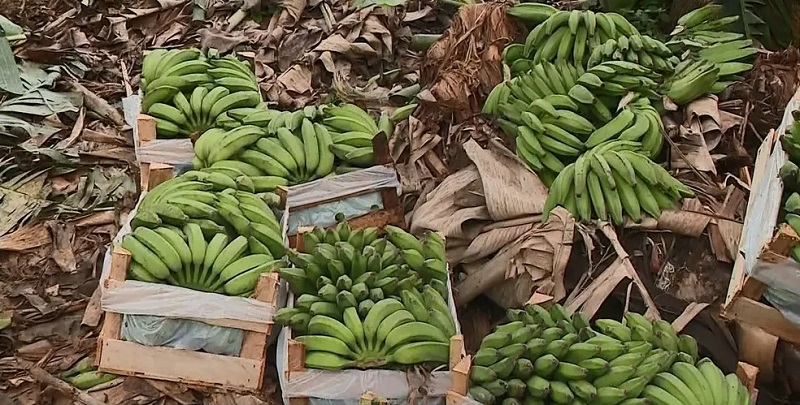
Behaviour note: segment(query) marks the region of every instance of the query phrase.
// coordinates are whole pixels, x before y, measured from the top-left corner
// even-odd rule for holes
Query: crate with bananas
[[[420,239],[397,227],[387,226],[381,231],[373,227],[356,229],[341,221],[334,229],[315,228],[301,235],[302,240],[299,249],[287,252],[293,267],[280,269],[281,278],[287,281],[292,295],[289,306],[276,312],[275,321],[285,326],[278,344],[285,357],[277,360],[279,372],[290,376],[282,388],[285,398],[306,397],[329,399],[358,399],[363,392],[370,390],[386,398],[405,398],[409,391],[404,369],[421,366],[428,370],[446,370],[462,358],[463,345],[452,301],[447,264],[444,255],[444,242],[437,233],[428,233]],[[432,371],[429,387],[439,387],[427,394],[432,397],[443,397],[450,380],[450,371]]]
[[[217,126],[216,121],[220,115],[232,109],[262,105],[262,99],[256,77],[249,64],[231,55],[221,56],[212,51],[205,53],[195,48],[170,50],[158,49],[147,52],[142,62],[142,71],[140,85],[142,93],[141,112],[149,115],[155,118],[157,133],[160,138],[194,138],[208,129]]]
[[[271,204],[277,204],[277,196],[269,192],[257,193],[250,177],[233,170],[212,169],[201,171],[191,171],[157,184],[149,182],[153,187],[141,197],[127,224],[116,238],[104,279],[104,335],[99,344],[100,371],[203,385],[220,384],[242,390],[257,390],[261,385],[261,375],[266,359],[265,343],[272,329],[277,300],[278,269],[284,266],[285,240],[285,221],[280,221]],[[126,333],[122,332],[123,316],[143,316],[170,318],[163,321],[177,325],[193,320],[191,328],[166,326],[141,338],[127,338],[136,324],[126,320]],[[192,337],[192,341],[204,349],[203,353],[172,347],[171,342],[184,339],[186,334],[201,334],[205,337]],[[230,339],[214,343],[210,329],[223,327]],[[181,364],[195,360],[200,367],[171,369],[164,364]],[[213,372],[218,363],[225,370],[224,374]],[[153,358],[163,359],[154,363]]]
[[[669,323],[662,320],[652,322],[635,313],[625,313],[624,322],[607,319],[597,319],[592,326],[583,313],[568,314],[562,306],[556,304],[548,309],[535,305],[528,305],[523,310],[508,310],[508,322],[499,326],[483,339],[479,349],[472,358],[473,362],[469,374],[469,396],[473,401],[487,405],[555,404],[630,405],[650,404],[667,405],[750,405],[750,393],[734,374],[725,374],[708,358],[700,358],[697,343],[691,336],[677,333]]]

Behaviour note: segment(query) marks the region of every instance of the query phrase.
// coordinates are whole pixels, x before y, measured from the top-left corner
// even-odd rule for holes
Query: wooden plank
[[[140,144],[148,142],[155,140],[157,136],[156,123],[154,118],[146,114],[140,114],[137,116],[138,138]]]
[[[305,371],[305,346],[303,343],[290,339],[288,343],[288,347],[287,356],[288,366],[287,370],[289,373]]]
[[[119,340],[110,339],[102,341],[102,356],[100,360],[100,370],[109,373],[171,381],[204,386],[220,386],[226,389],[258,390],[261,385],[263,362],[244,358],[162,347],[152,347]]]
[[[785,223],[780,225],[776,234],[765,248],[765,252],[769,252],[775,255],[785,258],[790,256],[794,246],[800,243],[800,238],[791,226]],[[762,260],[766,260],[765,259],[762,255]]]
[[[755,389],[756,382],[759,372],[759,368],[744,362],[738,362],[737,364],[736,375],[747,389],[751,394]],[[753,401],[752,403],[754,404],[757,402]]]
[[[762,182],[771,180],[765,177],[769,161],[778,138],[775,130],[771,130],[767,137],[759,149],[756,159],[753,175],[753,179],[751,190],[759,189]],[[745,259],[741,253],[742,247],[740,246],[739,251],[736,256],[730,282],[722,308],[723,311],[731,305],[741,292],[746,275],[745,263]],[[750,214],[750,210],[755,206],[755,202],[759,197],[757,193],[750,193],[747,205],[748,207],[746,216]],[[746,220],[742,230],[742,235],[753,233],[750,229],[751,223]],[[740,243],[747,240],[747,238],[741,238]],[[758,227],[754,230],[758,232]]]
[[[361,229],[369,227],[375,227],[381,229],[387,225],[393,225],[401,227],[405,227],[405,219],[401,206],[395,209],[390,211],[385,210],[373,211],[360,216],[354,217],[346,220],[352,229]],[[302,249],[298,244],[302,241],[298,233],[294,235],[288,235],[289,246],[296,249]],[[314,228],[312,227],[299,227],[298,231],[299,233],[301,228]]]
[[[746,297],[740,297],[732,303],[728,309],[723,311],[722,315],[725,319],[741,321],[760,328],[769,333],[778,337],[783,340],[793,344],[800,344],[800,330],[783,316],[778,310],[773,307],[761,303]]]
[[[142,165],[147,167],[147,170],[142,170],[142,186],[143,190],[149,191],[165,181],[173,178],[175,173],[173,165],[171,165],[160,163],[146,163]],[[146,172],[146,178],[144,177]]]
[[[242,349],[239,357],[258,360],[264,360],[266,357],[267,341],[273,326],[271,324],[265,334],[249,331],[244,333]],[[277,273],[268,273],[261,275],[254,291],[254,298],[260,301],[276,304],[277,295],[277,291],[279,280]]]
[[[188,317],[183,319],[191,320],[217,326],[226,327],[251,331],[263,334],[269,334],[270,330],[272,326],[272,322],[268,321],[259,322],[257,321],[247,321],[236,319],[210,319],[199,317]],[[109,279],[105,281],[105,288],[109,290],[123,288],[126,282]],[[173,287],[177,289],[182,287]]]
[[[454,392],[461,395],[466,395],[469,388],[469,377],[472,359],[471,356],[466,356],[451,369],[451,386],[450,391]]]
[[[452,370],[462,359],[464,351],[464,340],[463,335],[460,334],[452,336],[450,339],[449,352],[449,360],[448,369]]]
[[[738,321],[735,329],[739,355],[739,359],[746,362],[750,365],[756,366],[764,380],[769,382],[773,382],[776,349],[779,339],[775,336],[759,328],[742,321]]]
[[[112,282],[119,282],[119,280],[125,280],[131,259],[130,253],[126,250],[120,247],[115,247],[112,253],[110,268],[108,277],[105,283]],[[99,337],[101,339],[119,339],[121,334],[122,314],[112,313],[106,312],[104,322]]]
[[[384,226],[389,224],[401,227],[405,227],[405,218],[401,208],[399,206],[398,209],[374,211],[364,215],[352,218],[347,220],[348,224],[353,228],[358,229],[369,227],[377,227],[382,229]]]

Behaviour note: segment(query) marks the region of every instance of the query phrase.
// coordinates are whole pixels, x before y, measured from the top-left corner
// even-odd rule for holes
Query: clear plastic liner
[[[352,370],[330,371],[314,369],[307,369],[300,373],[292,373],[289,380],[288,363],[288,343],[290,335],[290,327],[283,327],[278,337],[276,352],[276,364],[282,392],[284,404],[289,405],[289,397],[308,397],[313,404],[326,405],[347,405],[356,404],[363,393],[370,391],[378,396],[389,399],[392,404],[405,404],[415,384],[410,383],[406,372],[394,370]],[[422,388],[427,394],[420,404],[441,404],[452,384],[450,370],[443,369],[442,371],[433,371],[426,383]],[[455,320],[457,334],[462,333],[455,309],[451,286],[448,281],[449,303],[451,314]],[[290,293],[286,307],[293,307],[293,297]]]
[[[329,178],[325,178],[291,187],[287,198],[290,207],[297,207],[331,199],[339,198],[349,195],[391,187],[398,188],[400,184],[395,170],[385,166],[375,166],[344,174]]]
[[[156,316],[144,315],[124,315],[121,333],[121,339],[149,346],[163,346],[194,351],[201,350],[214,354],[238,356],[241,350],[244,333],[244,330],[209,325],[195,321],[179,319],[170,319]]]
[[[202,349],[210,353],[223,354],[238,354],[241,349],[242,337],[242,330],[211,325],[189,319],[209,319],[214,320],[229,319],[260,323],[270,322],[276,309],[273,304],[249,298],[227,296],[213,293],[207,293],[170,285],[127,280],[124,284],[112,289],[102,288],[101,308],[105,311],[124,314],[122,337],[138,343],[153,346],[162,346],[194,350]],[[115,237],[105,255],[100,285],[104,287],[111,268],[111,252],[113,247],[121,242],[122,237],[131,232],[130,221],[135,215],[136,208],[129,215],[127,221]],[[287,226],[284,216],[281,220],[283,229]],[[145,194],[141,194],[140,203]]]
[[[771,264],[758,260],[762,250],[767,242],[772,238],[782,204],[783,183],[778,174],[781,168],[788,159],[778,140],[770,154],[764,173],[758,175],[763,179],[755,188],[750,190],[751,195],[744,225],[748,232],[741,235],[740,252],[745,262],[744,272],[769,286],[763,296],[791,322],[800,327],[800,264],[791,259],[782,264]],[[779,139],[785,135],[788,127],[794,122],[791,112],[800,109],[800,90],[788,104],[781,124],[777,130]]]
[[[290,187],[287,198],[287,206],[291,212],[288,225],[288,234],[293,235],[297,233],[297,228],[303,226],[313,226],[326,227],[336,223],[335,216],[340,212],[347,219],[363,215],[373,210],[383,209],[382,198],[378,190],[391,187],[399,190],[400,185],[395,171],[391,168],[383,166],[374,166],[369,168],[312,182]],[[355,194],[355,196],[348,198],[343,197]],[[307,205],[312,205],[307,208],[300,208]],[[313,205],[320,202],[324,203]]]

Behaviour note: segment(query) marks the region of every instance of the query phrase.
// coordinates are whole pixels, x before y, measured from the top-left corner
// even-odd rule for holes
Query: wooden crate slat
[[[796,344],[800,344],[800,328],[798,328],[784,317],[779,310],[771,306],[767,305],[746,297],[738,297],[723,315],[726,319],[733,320],[740,320],[749,324],[760,328],[790,343]]]
[[[102,341],[101,365],[103,371],[125,375],[179,382],[205,386],[219,386],[243,389],[258,389],[261,383],[263,361],[171,348],[146,346],[130,342],[112,339]]]

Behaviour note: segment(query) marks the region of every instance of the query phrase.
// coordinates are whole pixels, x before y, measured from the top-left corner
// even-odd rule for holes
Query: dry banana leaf
[[[567,211],[559,207],[553,211],[552,217],[547,224],[538,223],[530,225],[527,231],[498,251],[492,258],[482,262],[476,262],[463,266],[467,277],[454,287],[456,291],[455,299],[461,305],[467,303],[483,292],[502,308],[513,308],[520,307],[529,300],[534,293],[548,294],[558,301],[566,295],[563,279],[567,263],[571,252],[575,226],[574,220]]]
[[[629,256],[621,244],[612,225],[605,223],[600,226],[600,230],[609,240],[617,256],[613,263],[609,266],[586,287],[576,295],[567,301],[565,306],[569,312],[582,311],[591,319],[606,300],[620,283],[627,280],[634,286],[641,296],[646,306],[645,316],[653,320],[660,319],[660,315],[655,303],[649,294],[632,264]]]

